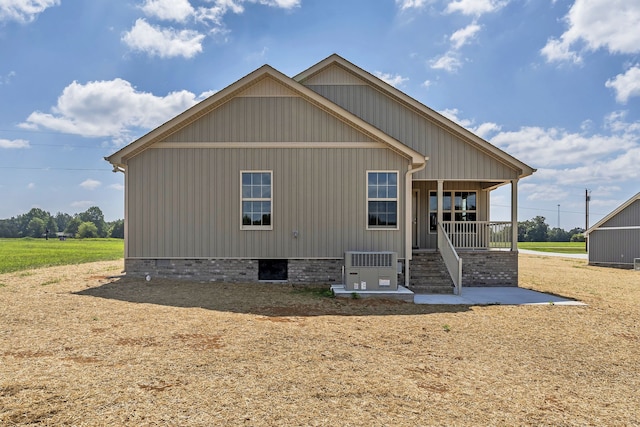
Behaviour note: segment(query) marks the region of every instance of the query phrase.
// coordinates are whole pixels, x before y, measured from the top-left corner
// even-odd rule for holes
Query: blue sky
[[[0,218],[14,217],[36,206],[50,212],[79,213],[96,204],[110,221],[123,217],[123,174],[112,172],[104,157],[201,100],[267,63],[291,77],[335,52],[466,127],[538,170],[537,174],[520,182],[519,220],[543,215],[551,227],[559,226],[565,229],[584,226],[585,188],[591,190],[590,225],[640,191],[640,5],[637,0],[250,0],[132,0],[114,3],[106,0],[0,0]],[[509,188],[493,192],[492,220],[508,219]]]

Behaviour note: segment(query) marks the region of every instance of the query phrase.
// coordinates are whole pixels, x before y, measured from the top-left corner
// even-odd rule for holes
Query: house
[[[444,271],[449,292],[452,285],[517,286],[517,183],[535,170],[481,138],[339,56],[334,54],[291,79],[266,64],[106,158],[125,178],[125,267],[127,274],[194,278],[199,280],[239,282],[273,280],[295,283],[339,283],[342,279],[345,251],[385,251],[397,254],[400,282],[417,290],[433,271]],[[511,221],[505,222],[490,221],[490,191],[504,185],[511,186]]]
[[[634,268],[634,259],[638,259],[637,264],[640,265],[640,192],[628,200],[587,230],[585,234],[588,240],[588,260],[590,265],[597,265],[624,268]]]

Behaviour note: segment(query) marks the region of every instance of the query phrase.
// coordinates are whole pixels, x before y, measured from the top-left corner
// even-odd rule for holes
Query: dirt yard
[[[180,283],[108,278],[121,272],[122,262],[105,262],[0,275],[0,425],[149,426],[180,425],[322,426],[523,425],[640,425],[640,272],[590,267],[584,261],[520,255],[520,286],[582,300],[589,306],[418,306],[406,303],[333,299],[285,285],[247,285]]]

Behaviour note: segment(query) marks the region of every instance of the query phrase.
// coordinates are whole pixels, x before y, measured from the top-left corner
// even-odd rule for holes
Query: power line
[[[518,206],[518,209],[534,211],[541,211],[552,212],[556,213],[558,209],[538,208],[532,208],[528,207]],[[571,211],[561,210],[561,213],[576,214],[584,214],[584,211]],[[492,206],[508,208],[511,208],[508,205],[492,204]],[[593,213],[596,215],[604,215],[606,214],[600,213]]]
[[[26,170],[39,170],[46,171],[50,170],[69,171],[112,171],[112,169],[100,168],[67,168],[45,167],[20,167],[4,166],[0,166],[0,169]]]

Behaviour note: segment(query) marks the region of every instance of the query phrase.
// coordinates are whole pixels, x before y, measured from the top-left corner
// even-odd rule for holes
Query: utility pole
[[[558,209],[558,215],[557,224],[557,228],[560,229],[560,204],[557,205]]]
[[[587,229],[588,231],[589,225],[589,209],[590,195],[590,191],[589,189],[585,189],[585,234]],[[585,235],[585,252],[588,252],[588,245],[586,233]]]

